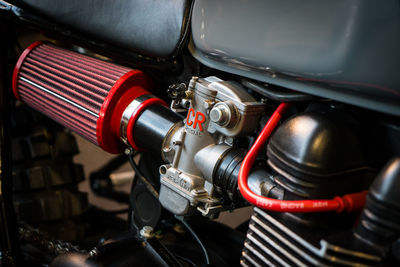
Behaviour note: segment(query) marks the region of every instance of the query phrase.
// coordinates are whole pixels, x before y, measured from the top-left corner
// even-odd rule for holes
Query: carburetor
[[[172,104],[172,111],[165,102],[153,95],[153,83],[144,72],[107,62],[61,48],[46,42],[35,42],[24,51],[18,61],[13,74],[13,90],[16,98],[34,108],[107,151],[116,154],[121,153],[127,147],[137,151],[143,150],[160,153],[167,164],[160,166],[161,186],[159,197],[161,204],[173,213],[179,215],[185,215],[197,209],[207,216],[223,209],[221,200],[213,190],[216,185],[214,176],[219,163],[225,163],[224,159],[230,159],[230,153],[236,137],[251,133],[256,129],[259,118],[264,109],[263,104],[258,102],[238,84],[211,77],[202,79],[194,78],[189,82],[188,91],[184,86]],[[185,121],[173,108],[178,107],[178,102],[188,111]],[[229,182],[234,178],[227,174]],[[235,189],[234,181],[229,187]],[[240,163],[236,159],[235,166]]]
[[[184,121],[184,125],[171,130],[164,140],[162,150],[162,155],[167,164],[160,166],[161,185],[159,199],[163,206],[176,215],[184,215],[192,213],[196,209],[207,217],[224,209],[220,199],[215,196],[213,180],[216,168],[226,153],[232,149],[235,138],[249,134],[256,130],[260,116],[264,110],[264,104],[257,101],[241,86],[236,83],[222,80],[214,76],[206,78],[192,78],[183,98],[177,101],[188,108],[187,116]],[[171,105],[176,107],[176,100]]]

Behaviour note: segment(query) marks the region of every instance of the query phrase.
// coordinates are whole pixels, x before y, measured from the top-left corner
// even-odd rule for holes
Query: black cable
[[[132,223],[134,220],[134,213],[131,200],[129,201],[128,218],[128,225],[130,230],[133,230],[130,228],[134,227],[136,231],[140,231],[139,230],[134,223],[133,225]],[[134,175],[134,178],[132,182],[130,192],[130,196],[132,196],[134,190],[137,184],[137,180],[139,179],[138,175]],[[138,154],[139,153],[135,152],[129,151],[129,153],[126,153],[128,158],[128,160]]]
[[[142,173],[139,169],[135,162],[134,163],[133,156],[135,154],[129,153],[128,156],[129,161],[131,165],[135,172],[146,186],[149,191],[158,199],[159,195],[155,188],[153,186],[148,180]],[[182,223],[202,249],[204,256],[206,264],[209,265],[210,263],[208,252],[200,239],[194,231],[186,221],[178,217],[176,218],[182,222]]]
[[[134,170],[136,174],[141,180],[145,185],[146,187],[154,197],[158,199],[159,197],[159,195],[157,191],[154,187],[145,176],[141,172],[136,164],[133,159],[133,155],[132,154],[128,154],[128,157],[130,164]]]
[[[204,255],[205,263],[208,265],[210,265],[210,262],[208,253],[206,248],[200,239],[195,232],[185,220],[181,217],[176,216],[177,219],[182,222],[182,223],[202,249]]]
[[[114,200],[115,201],[123,203],[127,203],[129,200],[129,195],[124,192],[121,192],[114,190],[114,187],[110,178],[110,174],[114,171],[121,167],[127,161],[125,155],[120,155],[114,158],[113,158],[104,165],[99,169],[91,173],[89,177],[90,185],[91,188],[94,193],[99,196]]]
[[[175,254],[175,256],[176,258],[189,264],[192,266],[196,266],[196,264],[194,262],[187,258],[182,256],[178,255]]]
[[[295,102],[308,101],[315,100],[317,97],[297,92],[291,91],[293,92],[280,90],[279,89],[268,86],[263,85],[257,82],[248,80],[246,79],[242,79],[241,83],[246,87],[268,98],[278,102]]]
[[[134,189],[135,188],[137,183],[138,177],[134,177],[134,179],[132,181],[130,192],[132,193]]]

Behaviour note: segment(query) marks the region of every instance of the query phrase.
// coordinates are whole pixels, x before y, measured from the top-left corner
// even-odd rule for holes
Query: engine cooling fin
[[[251,218],[242,255],[241,262],[242,266],[316,266],[374,266],[381,262],[381,257],[347,249],[330,243],[324,240],[320,240],[320,248],[318,248],[297,234],[264,211],[256,207]]]
[[[124,110],[132,101],[142,95],[149,94],[150,82],[143,72],[93,58],[55,46],[49,43],[36,42],[25,50],[18,61],[13,74],[13,90],[16,98],[26,103],[35,109],[41,112],[112,154],[122,152],[123,144],[120,139],[120,121]]]

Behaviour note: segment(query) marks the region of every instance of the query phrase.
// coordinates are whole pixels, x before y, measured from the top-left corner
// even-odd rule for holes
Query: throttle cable
[[[150,193],[157,199],[159,198],[159,194],[155,188],[149,180],[149,179],[146,178],[134,161],[133,156],[134,155],[129,148],[126,152],[129,162],[135,173],[144,184]],[[137,181],[136,180],[135,182],[136,178],[133,182],[132,187],[133,185],[133,188]]]
[[[185,221],[184,217],[180,216],[175,216],[184,226],[189,232],[190,234],[200,247],[203,253],[206,266],[210,265],[210,261],[208,252],[205,246],[201,240],[196,233],[189,224],[189,223]]]

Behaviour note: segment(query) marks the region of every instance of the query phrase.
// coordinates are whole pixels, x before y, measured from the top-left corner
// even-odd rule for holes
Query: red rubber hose
[[[348,212],[361,209],[365,204],[367,191],[345,195],[341,197],[338,196],[329,200],[278,200],[258,195],[251,191],[247,184],[248,176],[258,154],[276,127],[281,118],[283,113],[288,109],[289,105],[288,103],[281,103],[271,117],[263,129],[244,159],[241,165],[238,178],[238,183],[240,191],[244,198],[249,202],[254,205],[267,210],[281,212],[317,212],[332,211],[341,212],[346,211]]]

